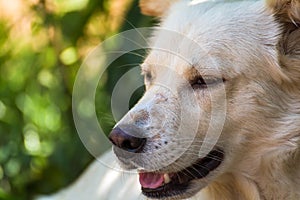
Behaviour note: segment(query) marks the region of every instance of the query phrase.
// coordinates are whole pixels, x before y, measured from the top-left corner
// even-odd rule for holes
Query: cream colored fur
[[[167,34],[162,30],[155,31],[152,41],[155,48],[150,51],[142,67],[145,74],[151,73],[152,79],[145,82],[147,90],[144,96],[138,103],[117,125],[130,124],[144,118],[145,112],[151,117],[151,130],[141,127],[149,137],[145,150],[150,154],[132,163],[126,163],[119,155],[123,168],[156,169],[158,163],[165,163],[174,156],[178,155],[186,146],[176,140],[174,133],[179,124],[180,110],[178,109],[183,102],[193,112],[196,106],[180,95],[183,82],[180,77],[191,80],[195,70],[205,77],[225,77],[226,105],[226,118],[221,135],[216,145],[224,150],[225,158],[222,164],[203,179],[195,180],[186,195],[173,198],[175,199],[186,198],[204,200],[300,200],[300,27],[300,0],[269,0],[265,3],[253,1],[231,2],[219,2],[201,1],[201,3],[190,3],[184,0],[174,2],[161,0],[141,2],[144,13],[163,17],[160,27],[184,35],[183,39],[177,35]],[[219,102],[223,100],[220,95],[222,86],[214,86],[209,92],[202,90],[196,90],[196,99],[200,109],[198,119],[189,118],[190,123],[199,122],[196,137],[192,144],[180,158],[160,169],[161,172],[172,172],[180,170],[192,164],[198,157],[198,153],[210,120],[211,105],[220,106]],[[87,188],[95,177],[96,171],[105,170],[106,175],[111,171],[99,166],[88,171],[74,186],[66,190],[62,199],[71,199],[72,194],[89,194],[80,188]],[[121,179],[110,186],[108,191],[112,191],[117,195],[120,190],[132,190],[132,185]],[[165,140],[169,146],[160,156],[150,157],[156,145],[163,149]],[[128,199],[139,199],[143,197],[135,193],[127,192]],[[174,93],[163,87],[157,86],[155,82],[160,83],[170,88]],[[199,46],[193,46],[185,37],[195,41]],[[185,60],[169,52],[170,51],[183,55]],[[217,99],[214,105],[210,98],[210,94]],[[191,131],[188,127],[181,134],[186,134]],[[91,199],[98,199],[101,195],[92,195]],[[134,174],[130,180],[138,180]],[[115,196],[112,198],[108,197],[103,199],[119,199]],[[217,125],[219,119],[212,119]],[[167,126],[162,126],[162,122],[166,122]],[[169,70],[176,72],[173,76]],[[157,5],[162,2],[158,10]]]

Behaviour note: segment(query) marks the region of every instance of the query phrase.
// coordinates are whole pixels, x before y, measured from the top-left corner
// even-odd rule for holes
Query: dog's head
[[[265,156],[270,156],[281,151],[292,151],[294,146],[282,139],[293,131],[282,119],[289,116],[293,97],[299,91],[300,73],[300,16],[299,1],[271,0],[266,3],[260,2],[229,2],[153,0],[141,0],[142,13],[161,17],[161,26],[155,32],[152,41],[153,47],[142,65],[142,70],[145,77],[146,92],[139,102],[118,123],[110,134],[110,139],[114,145],[114,150],[124,168],[129,169],[138,169],[143,194],[151,198],[177,199],[192,196],[210,183],[216,180],[223,174],[232,172],[253,175]]]

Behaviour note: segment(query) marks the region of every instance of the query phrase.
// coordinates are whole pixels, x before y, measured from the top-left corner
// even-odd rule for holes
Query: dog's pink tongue
[[[160,187],[164,182],[164,178],[163,174],[154,173],[148,172],[150,173],[139,173],[139,179],[140,183],[143,188],[147,188],[154,189]]]

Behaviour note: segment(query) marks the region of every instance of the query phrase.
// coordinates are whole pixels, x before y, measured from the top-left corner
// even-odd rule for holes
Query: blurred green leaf
[[[69,0],[63,1],[56,0],[52,1],[17,1],[21,4],[16,7],[16,11],[5,15],[1,13],[0,22],[0,156],[0,200],[18,200],[29,199],[38,194],[51,193],[66,186],[76,179],[88,164],[92,161],[92,157],[83,146],[76,132],[72,116],[72,96],[73,84],[78,70],[85,56],[98,44],[104,39],[120,31],[139,26],[148,26],[151,22],[150,18],[141,16],[136,1],[126,0],[128,6],[127,15],[113,9],[112,5],[125,5],[123,0]],[[95,103],[97,108],[96,112],[100,123],[107,134],[115,123],[110,110],[110,97],[114,84],[123,73],[129,70],[132,66],[118,68],[125,64],[141,62],[141,58],[128,55],[117,60],[106,72],[98,86]],[[86,115],[90,115],[92,107],[88,101],[81,104],[81,112]],[[132,106],[136,101],[143,92],[142,87],[131,100]],[[112,44],[110,48],[117,48],[119,44]],[[133,24],[127,23],[125,18]]]

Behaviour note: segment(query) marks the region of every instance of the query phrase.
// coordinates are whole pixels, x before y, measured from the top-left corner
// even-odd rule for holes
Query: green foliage
[[[111,13],[117,12],[111,9],[110,4],[123,1],[93,0],[69,0],[63,1],[56,0],[52,1],[40,1],[34,4],[22,3],[21,7],[26,8],[22,17],[14,21],[9,17],[0,15],[0,143],[0,199],[12,200],[25,199],[32,199],[36,194],[51,193],[67,185],[77,177],[92,159],[82,144],[77,134],[73,123],[71,103],[72,95],[72,89],[76,73],[83,59],[91,49],[103,40],[113,34],[133,27],[125,21],[111,25]],[[106,80],[99,84],[96,102],[99,119],[107,134],[113,124],[113,120],[110,111],[110,94],[114,81],[130,68],[130,66],[121,70],[114,69],[106,71]],[[127,1],[127,17],[120,14],[116,18],[125,18],[137,27],[146,26],[151,23],[149,18],[140,16],[136,0],[135,2]],[[113,65],[124,65],[124,63],[135,63],[141,61],[134,58],[128,57],[124,60],[120,59]]]

